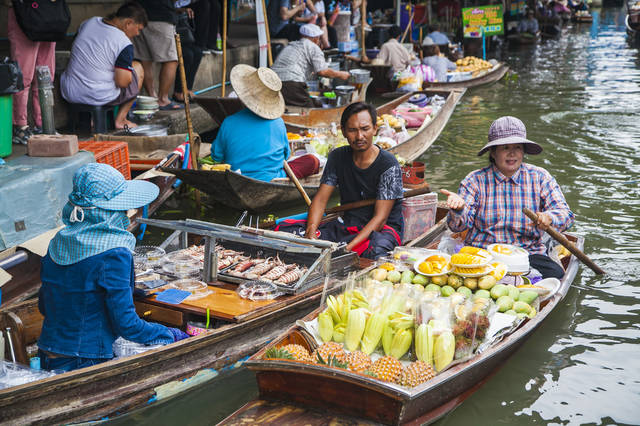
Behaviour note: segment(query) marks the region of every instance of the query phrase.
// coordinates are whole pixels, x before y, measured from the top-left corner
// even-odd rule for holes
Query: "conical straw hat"
[[[281,80],[273,70],[263,67],[257,69],[251,66],[244,64],[238,64],[231,70],[230,77],[231,84],[234,90],[242,102],[253,112],[259,116],[266,119],[274,119],[282,116],[284,112],[285,106],[284,100],[280,92],[282,85]]]

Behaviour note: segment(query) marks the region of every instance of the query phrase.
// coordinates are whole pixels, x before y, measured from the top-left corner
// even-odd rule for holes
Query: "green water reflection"
[[[468,93],[458,107],[442,135],[423,159],[427,163],[428,179],[434,186],[453,189],[468,172],[484,165],[488,159],[476,157],[491,122],[501,115],[515,115],[526,123],[530,139],[542,143],[545,153],[528,161],[548,169],[559,182],[576,216],[573,231],[586,237],[586,252],[609,273],[598,278],[588,269],[582,268],[563,303],[489,382],[457,409],[439,421],[439,425],[482,424],[529,424],[533,422],[573,424],[640,424],[640,301],[640,214],[640,57],[637,47],[628,45],[624,30],[624,10],[604,9],[596,13],[593,25],[565,27],[562,37],[520,50],[503,50],[501,54],[518,76]],[[211,424],[228,414],[257,393],[250,373],[244,371],[227,380],[217,380],[189,394],[129,419],[137,422]],[[230,223],[239,215],[226,209],[205,209],[204,217]],[[174,201],[165,217],[184,217],[185,202]]]

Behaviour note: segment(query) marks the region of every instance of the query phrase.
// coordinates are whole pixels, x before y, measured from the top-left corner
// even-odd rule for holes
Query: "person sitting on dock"
[[[72,103],[99,106],[120,106],[115,119],[115,127],[120,130],[125,126],[134,127],[138,126],[127,119],[127,115],[142,85],[144,77],[142,64],[134,60],[134,51],[132,40],[147,24],[147,16],[144,9],[135,2],[124,3],[115,13],[105,18],[93,17],[82,23],[72,46],[69,62],[61,77],[61,93],[64,99]]]
[[[62,219],[66,226],[56,234],[49,244],[47,255],[42,259],[41,275],[42,285],[39,294],[39,309],[44,318],[38,345],[42,368],[49,370],[57,369],[68,371],[93,365],[113,359],[112,345],[119,336],[131,341],[144,344],[167,344],[188,337],[180,330],[144,321],[137,315],[133,301],[134,273],[132,252],[137,240],[127,229],[129,222],[127,210],[147,205],[158,196],[158,187],[144,180],[126,181],[120,172],[107,164],[91,163],[80,168],[73,176],[73,189],[62,212]]]
[[[347,107],[341,116],[341,128],[350,145],[337,148],[330,152],[321,180],[320,187],[313,200],[308,213],[308,220],[286,220],[275,229],[304,235],[308,238],[347,243],[346,250],[354,251],[360,256],[371,259],[375,259],[386,254],[401,243],[403,231],[402,202],[403,190],[401,169],[394,155],[373,144],[373,137],[377,131],[375,106],[362,102],[356,102]],[[375,199],[375,205],[347,210],[342,218],[321,224],[321,220],[329,199],[337,186],[340,190],[340,201],[342,205],[368,199]]]
[[[313,73],[321,77],[338,78],[345,80],[349,79],[350,75],[347,71],[337,71],[329,68],[322,51],[319,46],[323,31],[315,24],[306,24],[300,28],[301,39],[290,43],[278,56],[271,68],[278,76],[282,82],[282,95],[286,104],[295,106],[310,107],[316,107],[307,90],[306,82],[313,79]]]
[[[230,164],[232,170],[240,170],[243,175],[262,181],[270,181],[275,178],[285,178],[286,174],[283,168],[283,162],[290,157],[290,149],[285,124],[281,117],[284,112],[284,102],[281,92],[282,84],[279,78],[271,69],[262,67],[258,69],[245,64],[238,64],[231,70],[230,79],[233,89],[246,108],[225,118],[212,145],[211,156],[214,162]],[[319,168],[319,161],[315,156],[308,154],[290,161],[289,165],[297,177],[301,178],[317,172]]]
[[[462,181],[457,194],[443,189],[442,193],[448,196],[447,203],[449,210],[447,222],[450,229],[455,232],[467,231],[465,244],[485,248],[491,243],[506,243],[520,246],[528,251],[530,265],[541,273],[544,278],[551,277],[561,278],[564,274],[563,268],[548,257],[542,239],[545,229],[552,225],[560,231],[568,229],[573,223],[573,215],[556,180],[545,169],[523,162],[525,153],[535,155],[543,152],[540,145],[527,139],[525,125],[518,118],[507,116],[495,120],[489,129],[488,142],[479,152],[479,156],[489,151],[490,166],[472,172]],[[538,220],[535,224],[528,219],[522,211],[525,206],[538,214]]]
[[[433,42],[428,36],[423,42],[424,55],[423,64],[424,64],[434,69],[436,82],[447,82],[447,71],[455,71],[457,68],[456,64],[447,58],[442,56],[438,45]]]
[[[517,32],[521,34],[527,34],[536,35],[539,30],[539,25],[537,20],[534,16],[534,10],[528,7],[527,11],[526,18],[522,20],[518,23]]]

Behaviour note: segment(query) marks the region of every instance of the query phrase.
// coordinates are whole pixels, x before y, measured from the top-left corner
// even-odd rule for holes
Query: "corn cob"
[[[334,332],[334,325],[332,317],[328,309],[318,315],[318,329],[321,339],[325,342],[330,341]]]
[[[393,339],[395,334],[395,330],[387,323],[387,325],[385,326],[381,340],[382,340],[382,345],[385,355],[390,355],[391,353]]]
[[[350,311],[345,334],[345,347],[350,351],[355,351],[358,347],[365,330],[366,322],[366,315],[364,309],[355,309]]]
[[[375,350],[379,343],[388,320],[387,316],[377,312],[369,317],[366,323],[364,335],[361,342],[361,351],[368,355],[369,355]]]
[[[398,359],[400,359],[409,349],[411,345],[413,337],[412,331],[409,329],[400,329],[395,331],[395,334],[392,341],[390,355]]]
[[[415,330],[415,351],[417,359],[431,365],[433,364],[433,353],[434,337],[431,325],[422,324]]]

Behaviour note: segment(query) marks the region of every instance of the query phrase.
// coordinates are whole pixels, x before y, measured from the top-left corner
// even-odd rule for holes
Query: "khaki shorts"
[[[177,54],[174,36],[175,32],[175,26],[169,23],[160,21],[150,21],[146,27],[141,31],[139,35],[133,38],[134,52],[134,58],[143,61],[150,61],[162,63],[164,62],[177,61]]]

